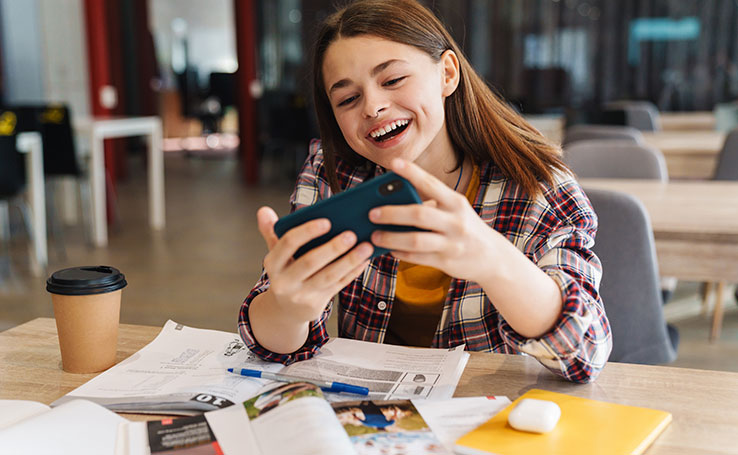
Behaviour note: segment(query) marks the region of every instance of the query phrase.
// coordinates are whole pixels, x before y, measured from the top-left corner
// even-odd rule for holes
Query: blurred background
[[[162,325],[168,318],[193,326],[235,331],[240,303],[258,277],[266,249],[255,225],[255,210],[266,204],[285,214],[294,179],[307,153],[308,142],[318,136],[310,94],[310,49],[316,24],[333,11],[335,0],[0,0],[0,139],[4,139],[2,157],[32,148],[21,143],[36,132],[43,139],[46,257],[38,257],[38,209],[32,210],[28,157],[0,163],[7,172],[12,166],[20,177],[0,191],[1,248],[0,253],[0,330],[52,313],[44,281],[53,270],[75,265],[109,264],[119,268],[129,277],[122,308],[123,323]],[[738,124],[738,0],[428,0],[422,2],[438,14],[487,83],[551,140],[561,142],[571,124],[629,125],[624,102],[644,103],[666,121],[669,113],[698,116],[701,128],[724,135]],[[725,313],[721,337],[708,343],[709,313],[701,304],[703,284],[682,280],[667,289],[666,320],[682,334],[676,365],[738,371],[738,319],[732,282],[722,294]],[[151,227],[151,146],[163,152],[164,224]],[[104,141],[104,186],[93,185],[94,127],[119,129]],[[107,239],[100,243],[90,208],[96,197],[104,200]],[[159,127],[149,138],[131,127],[137,120],[153,118]],[[62,155],[73,156],[73,163],[51,168]],[[673,178],[682,171],[666,160]],[[711,168],[698,178],[711,178]],[[651,130],[661,130],[658,118]]]

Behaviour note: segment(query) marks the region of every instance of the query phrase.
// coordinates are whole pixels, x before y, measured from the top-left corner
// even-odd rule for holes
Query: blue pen
[[[324,381],[294,376],[251,369],[242,369],[228,368],[227,371],[243,376],[250,377],[267,379],[284,382],[289,382],[300,381],[310,383],[320,387],[323,391],[339,393],[342,392],[363,395],[369,395],[369,388],[333,381]]]

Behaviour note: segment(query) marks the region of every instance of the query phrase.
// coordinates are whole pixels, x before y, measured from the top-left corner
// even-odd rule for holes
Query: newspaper
[[[238,334],[212,330],[192,328],[169,320],[155,339],[135,354],[52,403],[52,407],[77,398],[90,400],[118,412],[187,415],[193,415],[243,402],[272,381],[244,377],[227,372],[227,368],[248,368],[318,379],[338,381],[370,387],[370,398],[394,399],[399,398],[421,398],[444,399],[452,396],[469,356],[461,346],[449,350],[399,347],[338,338],[331,339],[313,359],[295,363],[287,367],[281,364],[261,360],[246,348]],[[326,397],[331,401],[356,399],[356,395],[327,393]]]

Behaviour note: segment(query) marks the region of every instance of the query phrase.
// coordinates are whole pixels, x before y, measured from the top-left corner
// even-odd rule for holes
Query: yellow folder
[[[462,454],[482,454],[491,453],[499,455],[536,454],[588,455],[601,454],[642,454],[672,420],[671,414],[664,411],[591,400],[543,390],[534,389],[527,392],[490,420],[460,438],[456,443],[456,452]],[[561,410],[561,417],[555,428],[550,433],[538,434],[515,430],[507,424],[507,416],[517,403],[524,398],[531,398],[552,401],[558,404]]]

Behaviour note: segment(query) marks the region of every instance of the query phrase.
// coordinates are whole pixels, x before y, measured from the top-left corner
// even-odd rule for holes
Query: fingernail
[[[380,217],[381,213],[381,209],[377,208],[373,208],[369,213],[369,217],[372,221],[376,220]]]
[[[358,254],[363,257],[368,257],[373,251],[373,247],[369,244],[361,244],[357,249]]]
[[[350,232],[345,232],[341,235],[341,239],[346,245],[350,245],[354,243],[356,239],[356,237],[354,233],[349,231]]]

